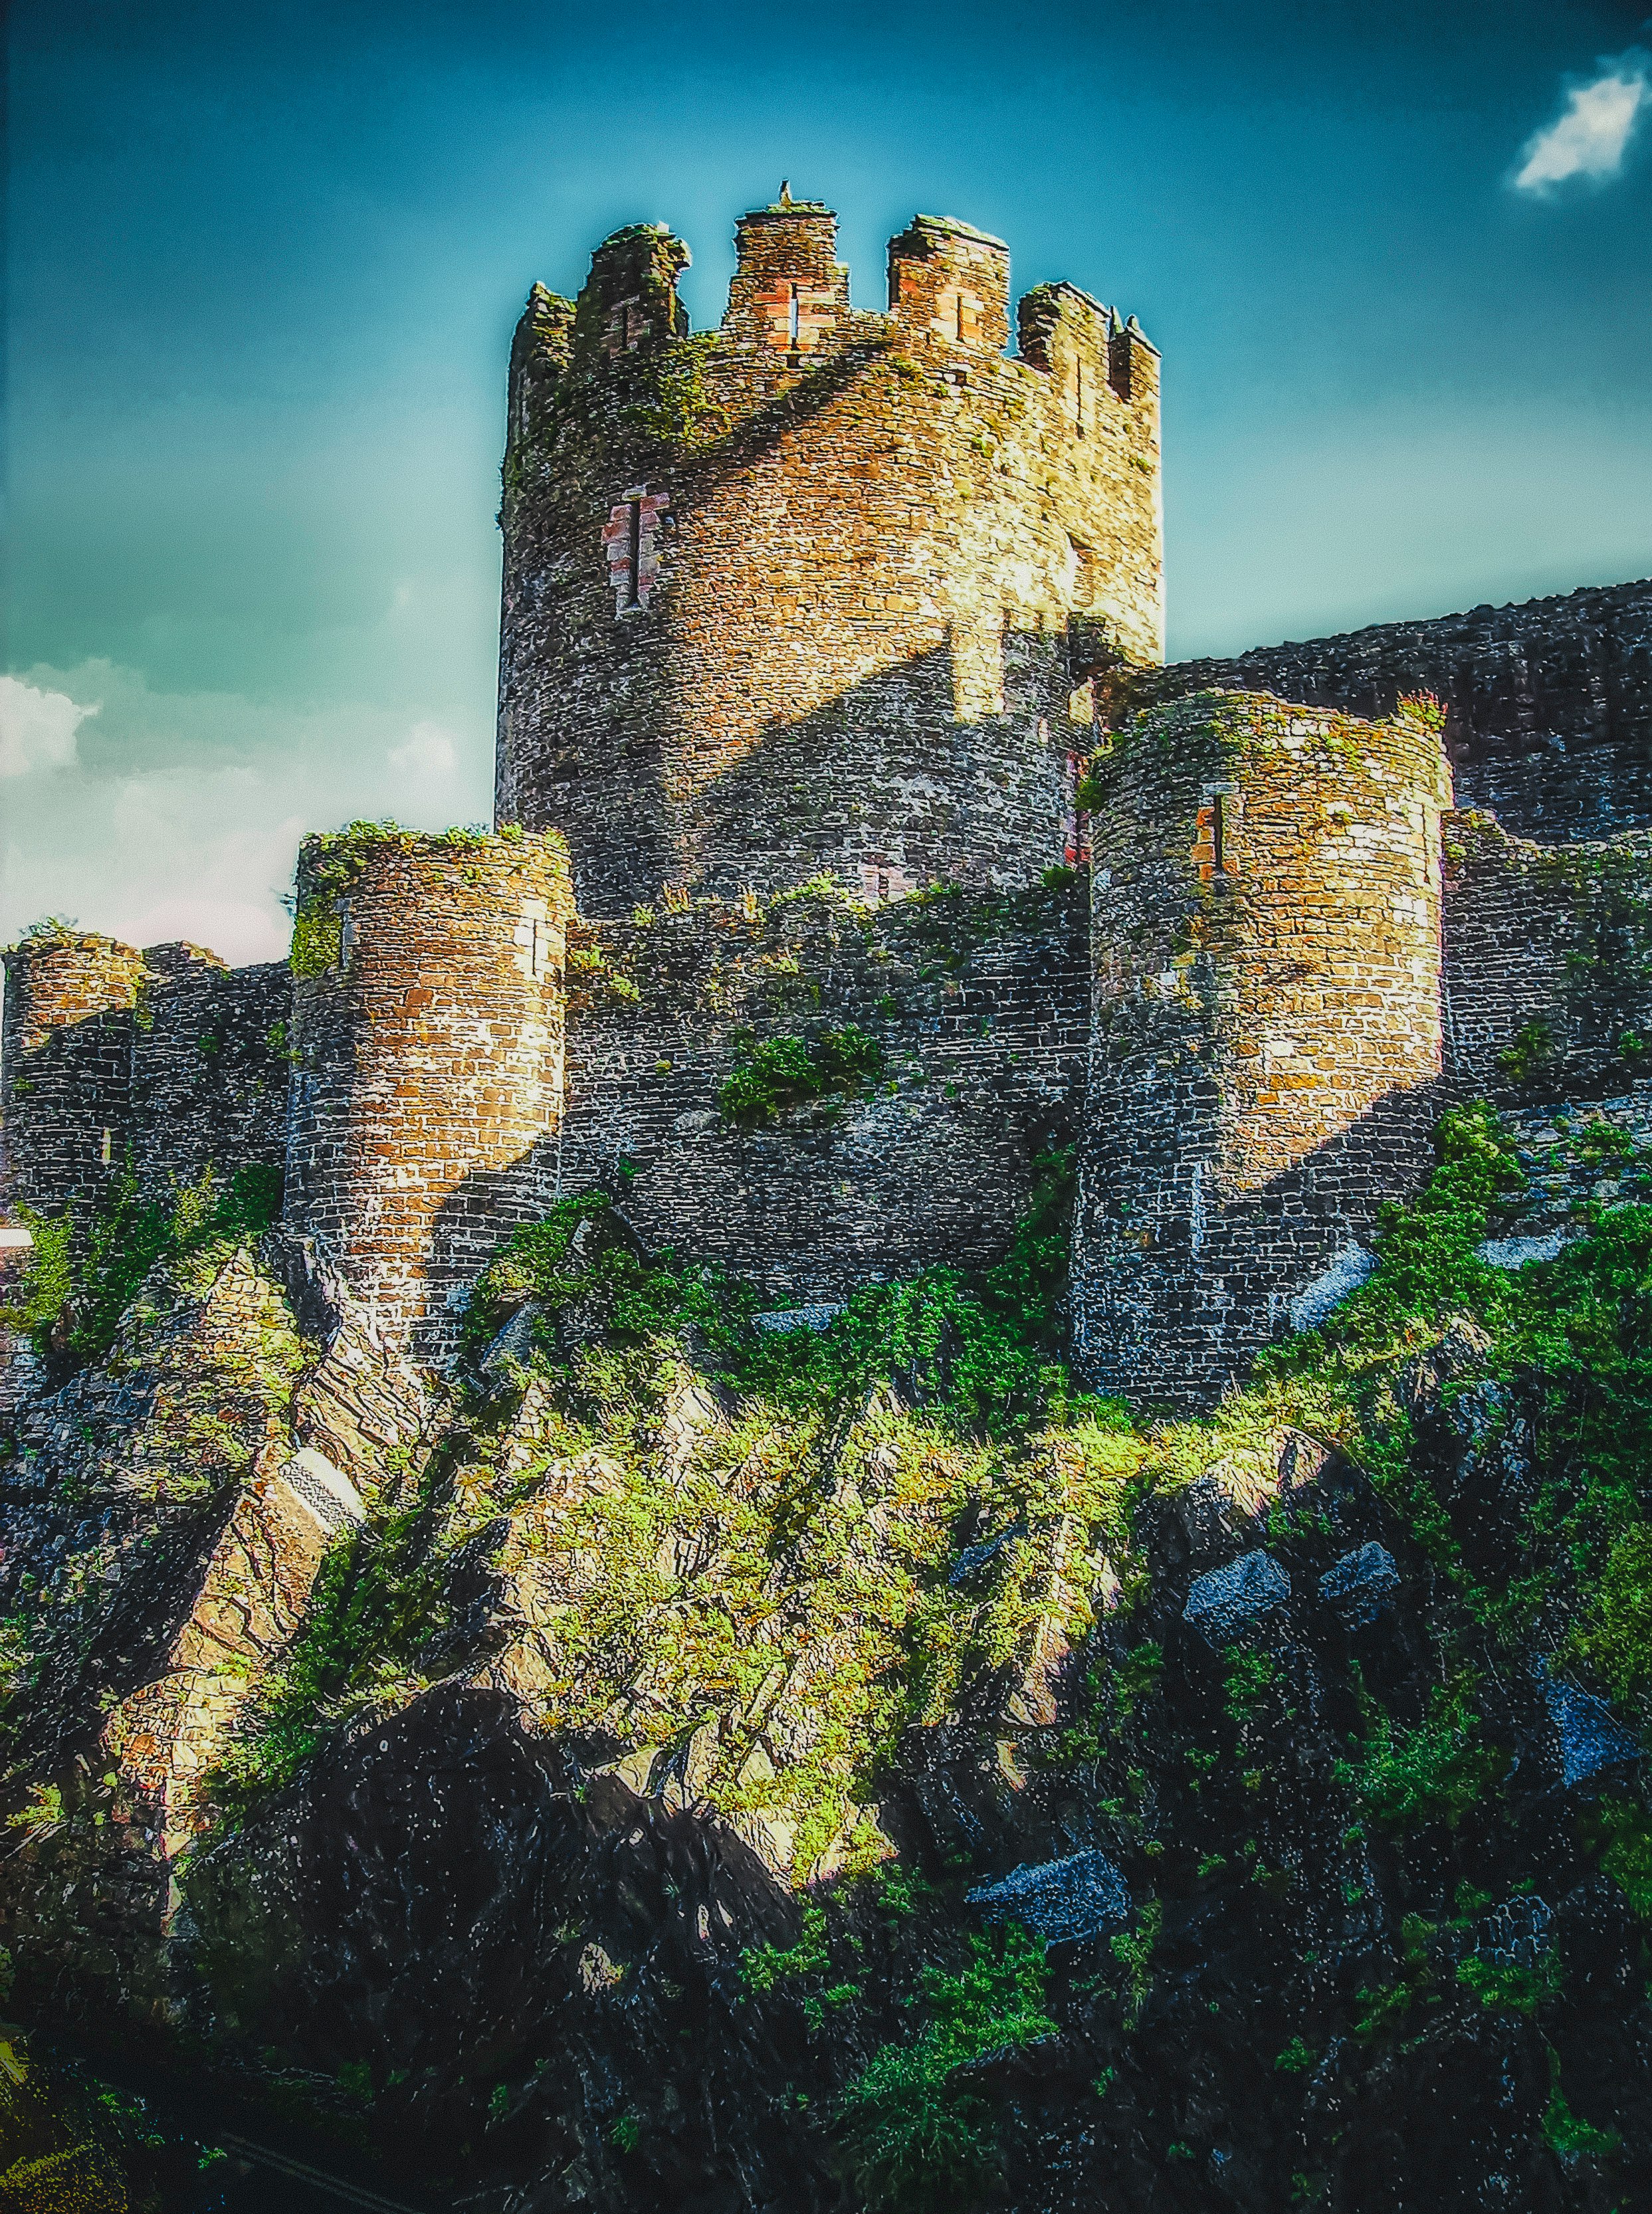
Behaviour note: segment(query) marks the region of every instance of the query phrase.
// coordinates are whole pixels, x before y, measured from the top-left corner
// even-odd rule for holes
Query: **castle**
[[[1076,1150],[1071,1300],[1076,1361],[1088,1382],[1147,1403],[1208,1401],[1267,1342],[1356,1281],[1381,1202],[1415,1187],[1441,1105],[1456,1096],[1580,1100],[1633,1082],[1652,1027],[1652,584],[1635,584],[1165,670],[1157,354],[1135,322],[1063,283],[1011,300],[1006,247],[965,223],[919,216],[890,246],[888,313],[853,309],[830,211],[785,192],[737,225],[738,263],[720,328],[693,335],[676,291],[688,249],[659,226],[625,229],[600,246],[577,302],[533,289],[510,358],[495,829],[491,835],[349,832],[304,846],[291,962],[233,971],[193,945],[135,949],[75,931],[30,937],[8,955],[2,1102],[8,1218],[93,1224],[123,1172],[155,1193],[254,1162],[282,1174],[285,1223],[345,1273],[390,1341],[431,1363],[450,1355],[472,1276],[512,1227],[597,1184],[617,1193],[640,1237],[754,1279],[777,1312],[819,1310],[864,1281],[1000,1256],[1050,1147]],[[754,1116],[729,1111],[729,1079],[784,1037],[820,1078]]]

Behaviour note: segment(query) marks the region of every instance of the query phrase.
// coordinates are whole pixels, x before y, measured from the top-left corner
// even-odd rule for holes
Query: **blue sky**
[[[430,823],[482,818],[489,809],[498,561],[495,511],[508,335],[530,281],[576,291],[592,245],[622,222],[665,219],[694,249],[684,294],[697,327],[720,313],[737,213],[792,184],[835,205],[858,302],[880,306],[884,242],[917,210],[961,215],[1010,241],[1016,289],[1062,275],[1138,316],[1164,353],[1170,651],[1179,657],[1652,572],[1652,35],[1643,9],[1574,1],[1328,0],[848,6],[443,4],[15,0],[11,14],[7,453],[13,527],[0,793],[0,938],[46,909],[142,942],[185,934],[241,960],[280,951],[279,894],[300,833],[361,812]]]

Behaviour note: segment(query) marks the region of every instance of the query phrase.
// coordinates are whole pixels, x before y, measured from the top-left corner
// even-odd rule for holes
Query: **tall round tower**
[[[1084,1121],[1072,1301],[1080,1367],[1098,1388],[1188,1404],[1212,1398],[1291,1318],[1292,1306],[1334,1269],[1353,1281],[1380,1204],[1421,1171],[1435,1115],[1441,1050],[1440,816],[1451,794],[1438,729],[1421,713],[1371,724],[1260,696],[1208,694],[1138,717],[1098,765],[1093,820],[1093,1064]]]
[[[288,1226],[315,1238],[396,1337],[428,1359],[450,1350],[461,1318],[453,1299],[517,1222],[541,1220],[554,1202],[563,1086],[565,934],[570,902],[566,851],[560,838],[435,836],[356,830],[308,840],[300,853],[293,952],[293,1073],[285,1192]]]
[[[1157,357],[1137,327],[1068,284],[1042,287],[1019,303],[1019,356],[1006,356],[1011,327],[1007,249],[966,223],[921,217],[890,245],[888,314],[854,310],[829,209],[785,197],[737,225],[737,266],[720,329],[690,337],[674,288],[688,250],[662,229],[633,228],[603,243],[577,304],[535,289],[513,346],[502,520],[505,541],[497,792],[499,820],[566,832],[584,911],[617,914],[674,882],[713,890],[775,890],[824,872],[857,890],[950,878],[986,885],[1026,884],[1063,855],[1063,783],[1091,739],[1090,678],[1116,658],[1157,660],[1163,651]]]
[[[113,1175],[125,1163],[131,1113],[135,1017],[148,976],[144,954],[107,937],[66,929],[48,931],[25,940],[6,954],[3,1057],[0,1064],[0,1101],[3,1101],[3,1171],[0,1196],[8,1212],[24,1208],[47,1218],[68,1212],[83,1223],[95,1211]]]

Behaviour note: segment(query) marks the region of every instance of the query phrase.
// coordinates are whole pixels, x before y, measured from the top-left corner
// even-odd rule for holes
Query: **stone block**
[[[1551,1674],[1540,1664],[1539,1672],[1545,1706],[1557,1740],[1564,1789],[1588,1783],[1606,1772],[1639,1761],[1643,1756],[1639,1742],[1614,1718],[1606,1703],[1563,1678]]]
[[[1373,1623],[1399,1582],[1398,1569],[1391,1554],[1380,1544],[1373,1540],[1342,1557],[1319,1580],[1319,1596],[1336,1609],[1346,1627],[1352,1629]]]

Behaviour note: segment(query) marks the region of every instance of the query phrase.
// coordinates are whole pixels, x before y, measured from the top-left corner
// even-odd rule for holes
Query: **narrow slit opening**
[[[629,502],[627,524],[627,578],[626,603],[628,608],[640,605],[640,568],[642,504],[639,498]]]

